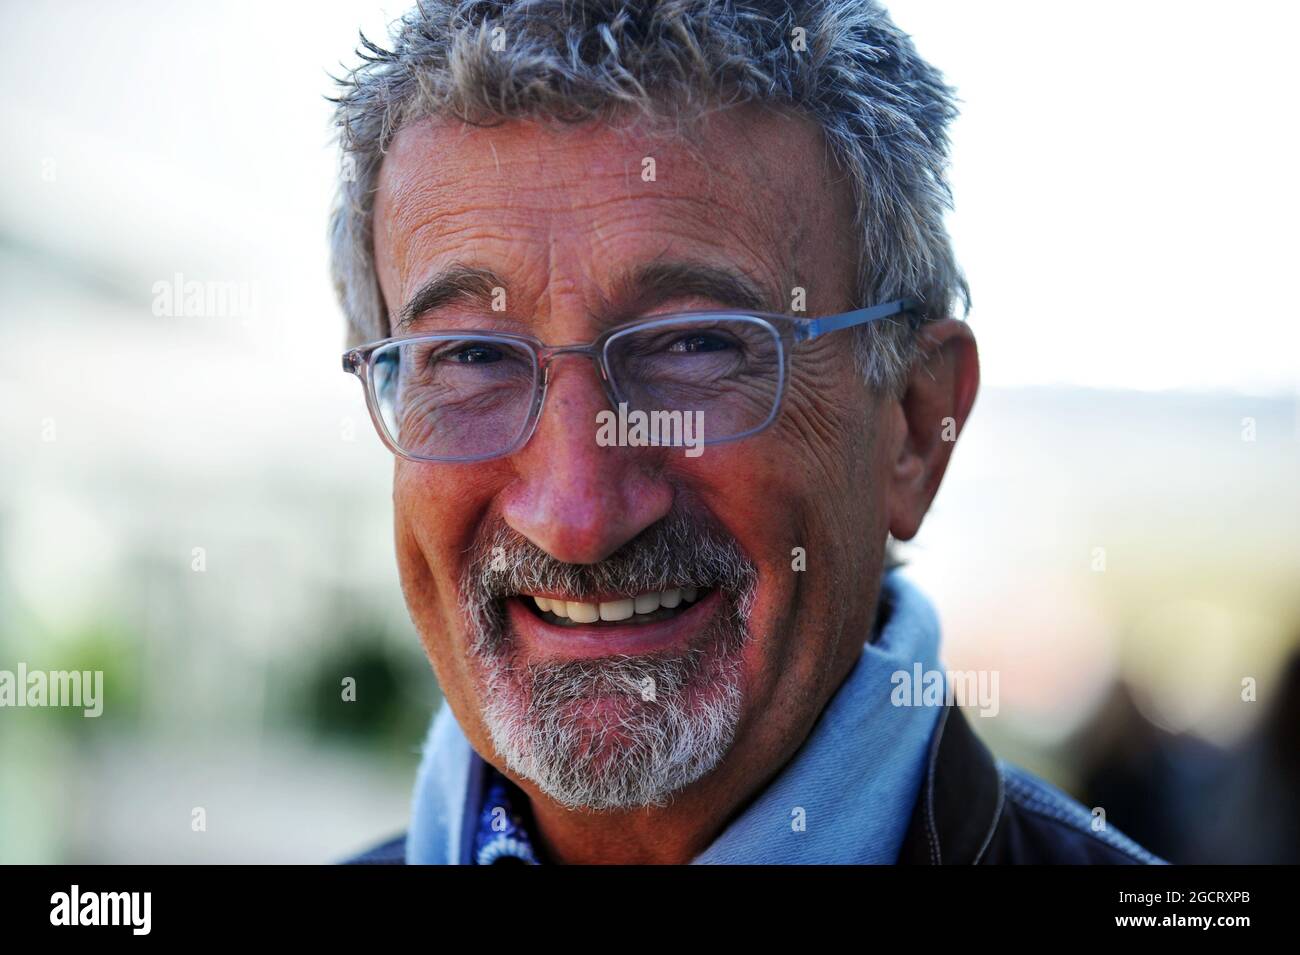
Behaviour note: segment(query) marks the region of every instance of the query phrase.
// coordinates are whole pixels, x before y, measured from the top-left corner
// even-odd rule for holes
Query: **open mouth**
[[[677,618],[712,593],[713,589],[688,586],[597,601],[578,601],[554,596],[519,594],[519,602],[540,619],[553,626],[588,628],[605,624],[624,626],[656,623]]]
[[[717,587],[680,586],[633,595],[587,593],[584,600],[571,600],[572,593],[517,593],[503,600],[511,638],[530,661],[643,655],[688,646],[709,632],[710,622],[721,608],[723,592]]]

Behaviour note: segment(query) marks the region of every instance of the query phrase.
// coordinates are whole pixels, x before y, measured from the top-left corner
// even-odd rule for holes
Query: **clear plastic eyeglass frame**
[[[802,318],[776,313],[717,309],[673,313],[625,323],[608,329],[588,344],[549,345],[532,336],[481,330],[458,330],[446,333],[391,337],[347,350],[342,357],[343,370],[360,378],[370,415],[383,444],[394,454],[410,461],[444,463],[472,463],[507,456],[523,448],[535,432],[545,400],[551,363],[560,356],[577,355],[591,359],[597,366],[606,395],[615,408],[624,398],[610,371],[609,348],[623,336],[650,329],[720,320],[753,322],[772,336],[777,349],[778,380],[771,409],[765,420],[744,432],[704,441],[705,445],[725,444],[757,434],[770,426],[780,413],[788,376],[789,347],[833,332],[919,311],[923,303],[913,298],[903,298],[870,307],[818,318]],[[533,368],[533,397],[528,416],[516,439],[500,451],[472,456],[432,456],[411,453],[400,446],[384,422],[375,385],[372,362],[376,352],[391,344],[465,340],[480,342],[500,342],[521,348],[531,356]]]

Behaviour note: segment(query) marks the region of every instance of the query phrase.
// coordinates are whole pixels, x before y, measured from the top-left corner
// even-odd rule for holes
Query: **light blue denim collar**
[[[822,713],[802,747],[763,792],[692,862],[698,864],[895,863],[921,786],[928,745],[941,711],[939,706],[896,706],[891,703],[895,672],[912,673],[918,663],[927,671],[938,671],[939,625],[931,604],[896,570],[885,576],[882,589],[887,615],[877,641],[866,644],[854,668]],[[417,865],[467,862],[486,763],[471,748],[445,703],[434,719],[425,744],[412,801],[412,819],[407,839],[407,862]]]

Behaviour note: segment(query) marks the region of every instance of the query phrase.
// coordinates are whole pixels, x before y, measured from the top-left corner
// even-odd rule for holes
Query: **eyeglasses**
[[[385,445],[398,456],[416,461],[465,463],[487,460],[516,452],[527,443],[539,422],[553,361],[564,355],[581,355],[595,361],[607,397],[623,422],[698,422],[697,440],[702,447],[733,441],[761,432],[777,418],[788,377],[788,355],[792,346],[832,332],[919,310],[919,300],[906,298],[863,309],[814,319],[750,311],[693,311],[643,319],[610,328],[589,343],[552,346],[530,336],[476,330],[385,339],[346,351],[342,368],[361,379],[371,417]]]

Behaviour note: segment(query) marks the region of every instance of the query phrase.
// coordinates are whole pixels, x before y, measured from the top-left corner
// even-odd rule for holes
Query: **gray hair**
[[[349,325],[350,344],[386,337],[390,331],[373,259],[373,204],[380,164],[395,134],[409,122],[440,115],[480,124],[515,118],[573,121],[606,120],[625,107],[651,115],[699,113],[716,106],[756,103],[799,112],[817,123],[852,185],[859,262],[854,284],[855,308],[910,295],[924,301],[923,321],[947,317],[959,301],[966,315],[971,299],[942,220],[953,202],[946,178],[949,122],[957,115],[955,93],[875,0],[423,0],[393,25],[390,50],[361,37],[361,64],[340,78],[335,115],[343,158],[343,175],[331,223],[332,273]],[[854,354],[871,387],[897,394],[916,351],[916,324],[901,322],[870,325],[858,332]]]

